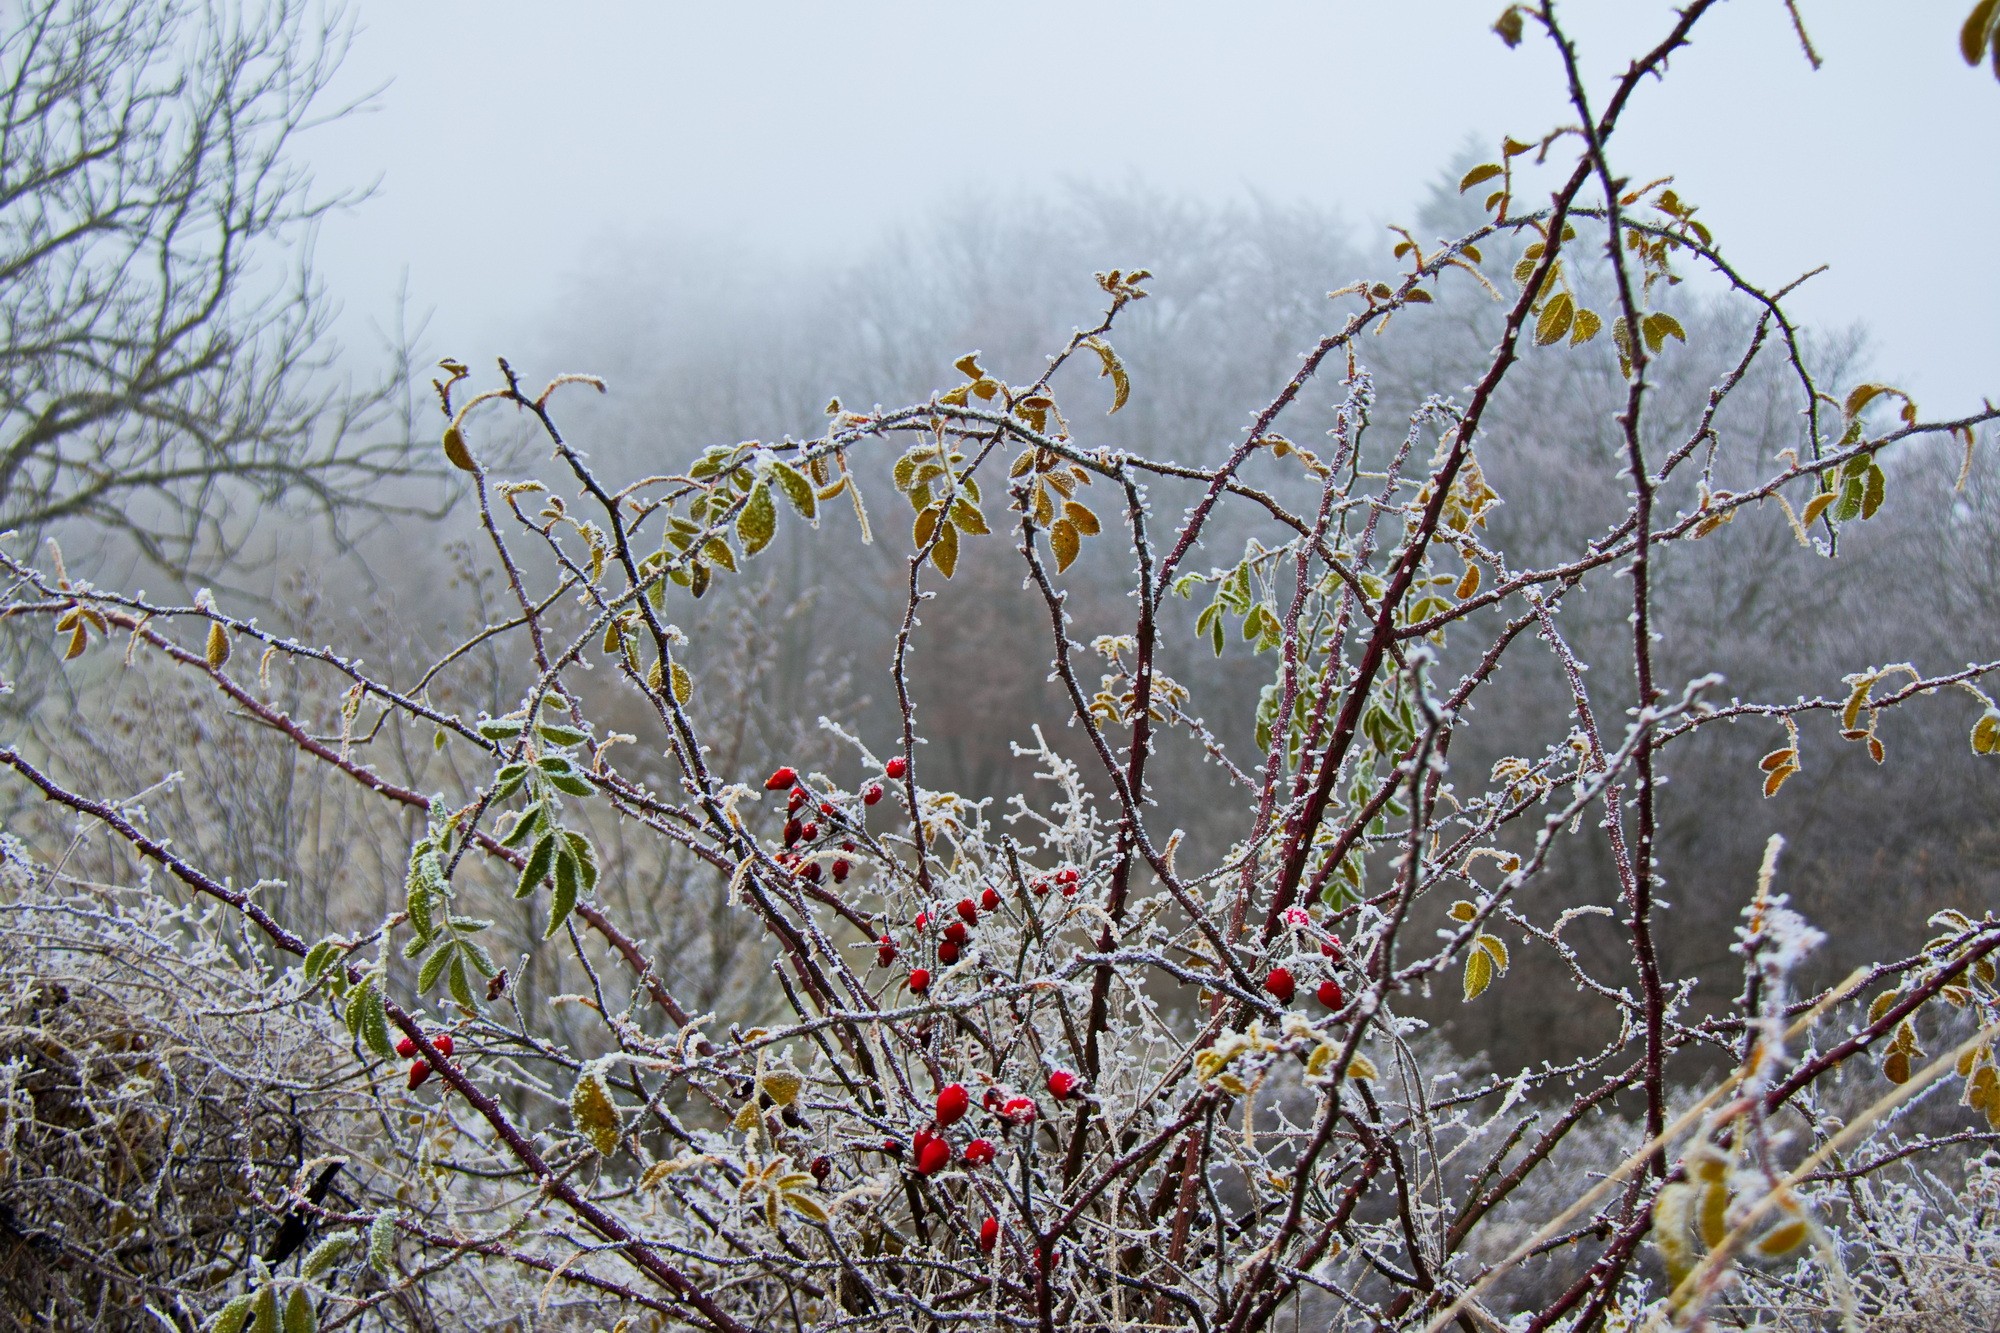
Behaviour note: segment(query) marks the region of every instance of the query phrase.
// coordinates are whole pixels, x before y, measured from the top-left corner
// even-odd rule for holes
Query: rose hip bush
[[[1723,1311],[1813,1327],[1969,1309],[1987,1296],[1924,1279],[1923,1236],[1960,1233],[1948,1180],[1991,1182],[1981,1151],[2000,1129],[2000,921],[1942,913],[1925,948],[1821,988],[1800,971],[1821,937],[1781,894],[1778,840],[1744,897],[1741,994],[1703,1003],[1662,958],[1658,833],[1665,767],[1692,736],[1728,722],[1772,733],[1759,781],[1775,798],[1818,746],[1856,745],[1889,760],[1880,720],[1901,708],[1958,709],[1975,753],[2000,752],[2000,716],[1985,689],[2000,663],[1866,665],[1815,697],[1746,701],[1711,673],[1668,675],[1651,588],[1695,544],[1775,524],[1798,560],[1827,560],[1943,442],[1976,469],[1995,408],[1936,420],[1893,385],[1821,383],[1776,290],[1736,271],[1672,183],[1613,166],[1620,118],[1716,4],[1693,0],[1598,100],[1551,8],[1514,5],[1497,26],[1507,45],[1542,39],[1560,56],[1575,120],[1529,142],[1508,138],[1460,184],[1486,220],[1451,241],[1401,234],[1383,273],[1336,292],[1331,326],[1215,467],[1094,446],[1087,402],[1107,379],[1113,413],[1138,391],[1115,346],[1119,314],[1148,295],[1144,269],[1100,273],[1103,315],[1030,374],[965,357],[925,402],[859,412],[835,402],[814,436],[718,446],[643,478],[603,477],[559,427],[560,394],[606,388],[577,374],[534,388],[503,360],[491,384],[451,361],[436,386],[444,443],[512,608],[410,682],[200,600],[170,606],[9,555],[11,617],[45,620],[66,657],[166,660],[418,828],[396,907],[375,928],[307,938],[249,890],[190,861],[127,803],[66,785],[56,760],[0,750],[16,777],[242,920],[305,1011],[338,1013],[392,1108],[419,1107],[396,1154],[358,1137],[348,1150],[375,1203],[287,1198],[332,1241],[186,1294],[174,1317],[327,1326],[403,1318],[390,1294],[469,1268],[514,1276],[535,1314],[622,1328],[1497,1328],[1681,1327]],[[870,541],[903,543],[901,504],[911,513],[902,617],[883,653],[901,727],[874,737],[828,721],[833,759],[727,769],[704,693],[753,707],[701,672],[679,619],[793,528],[853,522]],[[1000,804],[933,786],[911,686],[923,610],[981,544],[1012,549],[1069,708],[1062,744],[1023,726],[1035,783]],[[1570,364],[1597,368],[1625,513],[1578,528],[1557,562],[1525,561],[1491,538],[1499,493],[1482,464],[1516,443],[1488,420],[1503,385]],[[598,889],[626,873],[605,829],[687,858],[760,928],[770,988],[757,1014],[698,1012]],[[1501,1004],[1520,951],[1557,959],[1611,1036],[1583,1056],[1491,1070],[1453,1063],[1410,1010],[1432,993]],[[1478,378],[1385,422],[1366,360],[1375,337],[1469,295],[1505,309],[1504,331]],[[1504,664],[1535,653],[1554,662],[1571,700],[1567,728],[1481,772],[1451,764],[1453,745]],[[1652,407],[1661,365],[1695,354],[1672,289],[1697,272],[1742,316],[1707,394],[1686,413]],[[1153,820],[1148,795],[1192,762],[1219,764],[1241,796],[1236,840],[1204,851]],[[514,709],[469,717],[435,693],[466,653],[499,645],[534,678]],[[1773,363],[1796,414],[1791,444],[1773,460],[1730,448],[1734,393]],[[1210,725],[1187,678],[1195,654],[1246,654],[1269,673],[1255,716]],[[1629,609],[1629,660],[1590,675],[1564,633],[1564,610],[1590,592]],[[1121,624],[1077,624],[1064,581],[1079,559],[1125,561],[1132,609]],[[456,757],[462,782],[430,793],[384,776],[369,747],[394,730]],[[1557,901],[1538,891],[1563,843],[1596,839],[1615,874],[1598,899]],[[499,413],[531,422],[552,453],[548,476],[500,477],[481,458]],[[1307,394],[1337,399],[1328,436],[1301,444],[1279,430]],[[318,684],[332,730],[275,702],[275,671]],[[523,1004],[522,981],[554,953],[585,988]],[[1581,951],[1565,933],[1586,917],[1614,922],[1621,952]],[[494,918],[532,908],[530,947],[500,951]],[[588,1040],[552,1038],[545,1009],[587,1012]],[[645,735],[604,723],[615,694]],[[666,755],[664,781],[632,756]]]

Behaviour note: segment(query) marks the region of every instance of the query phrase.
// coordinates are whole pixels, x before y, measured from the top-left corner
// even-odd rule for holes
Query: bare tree
[[[241,539],[246,515],[233,506],[298,497],[331,514],[409,461],[397,444],[357,445],[357,434],[388,398],[341,383],[328,330],[330,309],[309,267],[312,223],[342,200],[319,195],[291,154],[294,138],[327,111],[324,95],[346,45],[340,10],[317,10],[303,0],[244,5],[167,0],[37,0],[11,9],[0,45],[0,528],[36,532],[70,519],[123,533],[155,563],[178,570]]]

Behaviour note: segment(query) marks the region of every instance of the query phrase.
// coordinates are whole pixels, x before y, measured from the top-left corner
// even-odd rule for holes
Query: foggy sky
[[[1390,273],[1388,221],[1411,221],[1425,190],[1469,137],[1533,139],[1567,117],[1556,58],[1544,41],[1510,52],[1488,30],[1500,0],[1430,0],[968,4],[910,0],[736,0],[701,4],[524,0],[354,0],[361,29],[340,85],[350,94],[387,81],[374,111],[311,132],[308,157],[324,187],[381,181],[376,196],[325,224],[317,253],[352,345],[389,320],[405,279],[411,311],[432,316],[424,346],[471,360],[526,347],[555,304],[619,253],[720,238],[772,255],[834,265],[945,204],[982,198],[1004,206],[1073,181],[1135,182],[1198,199],[1304,201],[1337,209]],[[1955,40],[1968,0],[1801,0],[1825,69],[1810,71],[1778,0],[1736,0],[1705,20],[1662,84],[1642,88],[1614,145],[1613,168],[1638,182],[1671,172],[1734,263],[1768,287],[1829,264],[1795,299],[1795,313],[1823,325],[1866,324],[1879,371],[1913,388],[1929,416],[1958,412],[2000,392],[2000,258],[1992,251],[2000,201],[2000,83],[1960,62]],[[1600,103],[1614,72],[1668,29],[1671,9],[1655,0],[1572,0],[1561,12],[1580,42]],[[1104,265],[1146,263],[1144,254],[1115,254]]]

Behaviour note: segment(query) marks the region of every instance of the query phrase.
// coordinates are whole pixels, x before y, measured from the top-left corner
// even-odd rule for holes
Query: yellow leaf
[[[1882,1065],[1883,1074],[1893,1083],[1899,1085],[1908,1081],[1912,1072],[1910,1056],[1906,1051],[1899,1048],[1890,1050]]]
[[[1980,755],[1990,755],[2000,752],[2000,711],[1989,708],[1976,723],[1971,734],[1971,745],[1974,753]]]
[[[1473,920],[1477,915],[1477,908],[1470,902],[1461,900],[1453,903],[1450,909],[1450,916],[1455,920],[1463,923]]]
[[[1801,515],[1802,524],[1810,526],[1839,498],[1835,492],[1822,492],[1814,496],[1806,505]]]
[[[947,580],[954,574],[959,552],[959,528],[946,523],[941,529],[937,542],[931,553],[932,563]]]
[[[1489,934],[1481,934],[1475,942],[1478,948],[1491,956],[1492,962],[1497,971],[1504,974],[1510,968],[1510,956],[1506,945],[1499,937]]]
[[[572,1091],[570,1102],[571,1117],[577,1132],[590,1141],[599,1154],[609,1157],[617,1151],[622,1127],[622,1121],[603,1073],[594,1064],[586,1067]]]
[[[456,467],[467,472],[477,472],[477,465],[470,453],[462,434],[456,426],[446,428],[443,437],[443,450],[447,459]]]
[[[1703,1192],[1698,1215],[1699,1230],[1704,1243],[1711,1248],[1721,1243],[1728,1233],[1727,1212],[1731,1195],[1723,1183],[1717,1181],[1707,1185]]]
[[[1499,164],[1485,163],[1474,167],[1462,177],[1458,192],[1463,193],[1478,184],[1502,175],[1503,169]]]
[[[1768,773],[1784,765],[1793,764],[1796,758],[1796,749],[1789,747],[1771,751],[1760,762],[1760,769]]]
[[[1494,973],[1493,958],[1482,948],[1475,948],[1469,954],[1466,961],[1463,980],[1464,1001],[1469,1002],[1477,998],[1490,986]]]
[[[1085,345],[1091,348],[1098,356],[1102,365],[1099,377],[1110,376],[1114,385],[1114,401],[1110,410],[1113,414],[1126,404],[1130,390],[1129,376],[1122,362],[1109,344],[1098,338],[1092,337],[1085,340]]]
[[[802,1193],[786,1191],[783,1195],[784,1202],[788,1207],[815,1222],[823,1224],[828,1221],[829,1215],[824,1207],[816,1200]]]
[[[674,698],[677,703],[684,705],[688,703],[692,696],[694,687],[691,675],[681,663],[675,662],[671,666],[672,689]]]
[[[795,1072],[787,1070],[767,1072],[759,1081],[760,1090],[770,1097],[773,1103],[782,1108],[790,1106],[796,1100],[803,1085],[801,1077]]]
[[[1379,1077],[1376,1067],[1365,1055],[1357,1053],[1348,1064],[1345,1075],[1351,1079],[1374,1081]]]
[[[1773,797],[1791,775],[1799,771],[1797,764],[1784,764],[1771,771],[1764,782],[1763,794],[1766,798]]]
[[[1570,342],[1573,346],[1588,342],[1596,336],[1602,327],[1601,317],[1591,310],[1579,308],[1575,314],[1574,324],[1570,334]]]
[[[1644,316],[1641,325],[1641,331],[1649,350],[1657,353],[1663,348],[1665,340],[1671,336],[1685,343],[1687,336],[1684,329],[1676,318],[1663,312],[1655,312]]]
[[[1077,530],[1081,535],[1090,536],[1097,535],[1101,530],[1099,520],[1093,511],[1079,502],[1072,500],[1065,500],[1063,507],[1064,516]]]
[[[1753,1244],[1752,1251],[1758,1258],[1775,1259],[1794,1252],[1804,1244],[1810,1233],[1809,1224],[1803,1219],[1797,1219],[1782,1223],[1768,1231]]]
[[[732,1127],[739,1132],[747,1133],[758,1124],[760,1116],[754,1100],[741,1107],[732,1120]]]
[[[221,624],[212,622],[209,628],[205,650],[206,661],[211,668],[218,668],[226,663],[230,655],[231,645],[228,633]]]
[[[1067,519],[1057,520],[1050,530],[1050,546],[1056,557],[1058,573],[1064,571],[1076,559],[1080,549],[1080,538],[1076,526]]]
[[[1481,568],[1475,563],[1467,566],[1464,574],[1454,589],[1455,599],[1462,601],[1470,598],[1477,593],[1481,582]]]
[[[1573,300],[1567,292],[1560,292],[1546,302],[1536,324],[1535,340],[1538,345],[1546,346],[1559,340],[1569,332],[1573,320],[1575,308]]]

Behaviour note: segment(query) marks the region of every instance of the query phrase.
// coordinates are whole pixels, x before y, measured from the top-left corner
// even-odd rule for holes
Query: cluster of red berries
[[[412,1038],[405,1036],[398,1041],[395,1048],[398,1055],[403,1058],[414,1058],[408,1073],[408,1088],[413,1091],[429,1078],[433,1070],[428,1060],[418,1055],[418,1046]],[[453,1053],[453,1039],[451,1034],[442,1032],[430,1037],[432,1044],[441,1055],[448,1057]]]
[[[781,866],[794,871],[809,882],[818,882],[822,874],[821,863],[808,859],[798,850],[801,844],[812,844],[820,838],[822,830],[818,819],[833,820],[836,816],[836,807],[828,800],[817,801],[816,813],[806,808],[812,799],[792,766],[780,766],[771,773],[764,784],[767,791],[787,791],[787,819],[782,832],[783,850],[776,859]],[[853,870],[849,855],[842,855],[831,861],[830,872],[833,883],[843,883]],[[871,805],[881,798],[879,785],[871,784],[862,794],[864,802]],[[852,839],[842,839],[840,852],[851,855],[858,847]]]
[[[1272,968],[1265,978],[1264,987],[1280,1004],[1290,1005],[1296,992],[1296,982],[1290,968],[1280,965]],[[1345,1004],[1345,993],[1337,980],[1329,975],[1319,983],[1315,992],[1316,997],[1323,1006],[1331,1010],[1340,1010]],[[1330,937],[1320,945],[1322,955],[1337,962],[1343,955],[1339,939]]]
[[[1064,867],[1047,875],[1036,875],[1029,882],[1030,889],[1036,896],[1044,896],[1053,888],[1058,888],[1064,897],[1075,897],[1080,885],[1080,873],[1075,867]]]
[[[953,1158],[953,1148],[943,1132],[964,1118],[971,1110],[971,1097],[964,1085],[954,1082],[938,1090],[932,1124],[917,1131],[912,1137],[913,1167],[920,1176],[931,1177],[949,1166]],[[1007,1127],[1031,1128],[1040,1111],[1031,1097],[1010,1094],[990,1086],[982,1097],[982,1107]],[[962,1150],[961,1159],[967,1168],[980,1168],[993,1164],[999,1147],[992,1139],[982,1136],[971,1139]],[[1075,1076],[1060,1071],[1049,1078],[1050,1091],[1059,1099],[1066,1098],[1075,1086]],[[883,1140],[882,1151],[892,1156],[900,1156],[904,1150],[902,1141],[894,1137]],[[991,1238],[982,1227],[982,1248],[990,1251],[997,1236],[998,1223],[993,1221]]]

